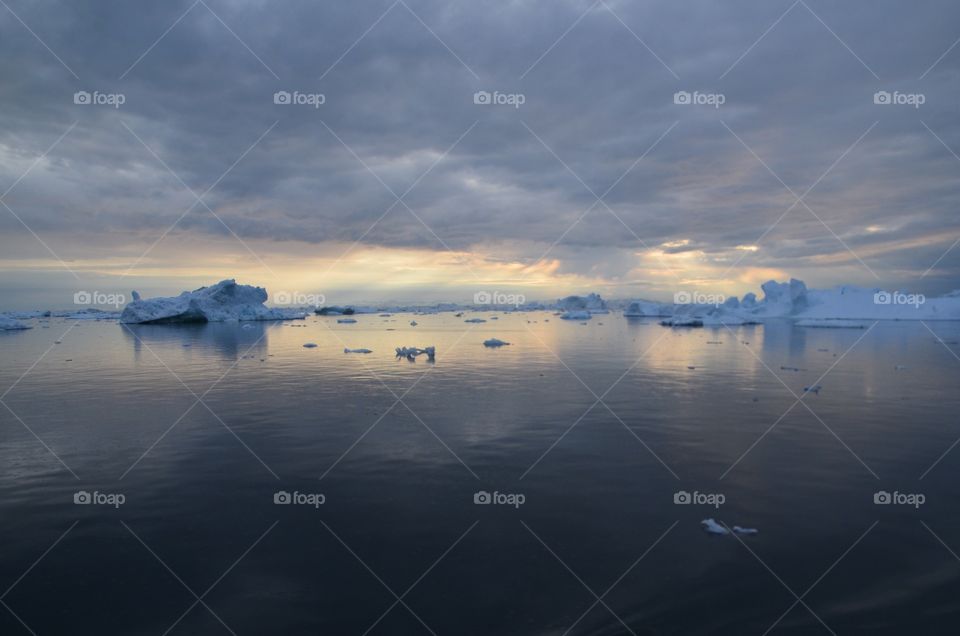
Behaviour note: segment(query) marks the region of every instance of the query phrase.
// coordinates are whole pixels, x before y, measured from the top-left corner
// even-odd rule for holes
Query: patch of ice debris
[[[357,323],[357,320],[352,318],[345,318],[341,319],[337,319],[337,323],[346,324],[352,324]]]
[[[415,347],[396,347],[396,358],[406,358],[409,360],[415,360],[417,356],[424,354],[427,355],[427,359],[431,361],[435,360],[435,346],[430,346],[422,349]]]
[[[561,314],[560,318],[564,320],[589,320],[592,316],[591,312],[587,310],[569,310]]]
[[[483,342],[483,345],[487,347],[499,347],[512,344],[511,343],[501,340],[497,338],[491,338]]]
[[[178,296],[133,300],[124,309],[120,317],[121,323],[179,323],[204,322],[282,320],[306,317],[301,310],[287,310],[267,307],[263,304],[269,296],[264,288],[247,285],[238,285],[234,279],[228,279],[211,286],[183,293]]]
[[[367,354],[372,353],[372,350],[364,348],[355,348],[357,349],[344,348],[344,353],[356,353]]]

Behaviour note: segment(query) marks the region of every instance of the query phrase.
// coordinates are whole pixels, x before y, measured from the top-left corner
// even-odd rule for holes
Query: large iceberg
[[[609,313],[607,304],[597,293],[591,293],[586,296],[568,296],[557,301],[557,308],[566,311],[573,311],[584,310],[588,311],[592,314]]]
[[[171,323],[282,320],[303,317],[304,313],[267,307],[263,304],[269,296],[264,288],[247,285],[238,285],[234,279],[228,279],[211,286],[183,293],[178,296],[143,299],[134,291],[133,299],[124,309],[120,317],[120,323]]]

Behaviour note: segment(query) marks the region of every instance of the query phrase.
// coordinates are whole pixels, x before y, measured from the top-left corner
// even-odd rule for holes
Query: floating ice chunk
[[[813,328],[841,328],[864,329],[868,327],[868,324],[862,321],[843,319],[804,319],[796,321],[795,326]]]
[[[510,345],[511,343],[501,340],[497,338],[491,338],[483,342],[483,345],[487,347],[500,347],[506,345]]]
[[[357,349],[344,348],[344,353],[356,353],[367,354],[372,353],[372,350],[364,348],[355,348]]]
[[[348,324],[349,324],[357,323],[357,320],[352,318],[346,318],[342,319],[337,319],[337,323]]]
[[[725,535],[729,534],[729,530],[718,523],[713,518],[709,518],[701,521],[700,523],[704,526],[704,530],[710,534],[721,535]]]
[[[414,320],[410,321],[410,326],[416,326],[419,324]]]
[[[580,321],[585,320],[589,320],[592,316],[591,312],[586,310],[571,310],[565,312],[561,314],[560,318],[566,320],[576,320]]]
[[[121,323],[166,323],[279,320],[305,317],[303,313],[266,307],[264,303],[268,297],[267,291],[260,287],[237,284],[235,280],[228,279],[211,286],[183,293],[175,297],[132,300],[124,309],[120,317]]]
[[[396,347],[396,356],[399,358],[404,357],[411,361],[416,359],[416,357],[423,354],[427,355],[428,360],[432,361],[435,360],[435,346],[430,346],[422,349],[415,347]]]
[[[808,392],[817,394],[817,396],[822,388],[822,386],[818,384],[819,385],[807,386],[809,387],[804,387],[804,392]]]
[[[663,326],[676,327],[703,327],[705,322],[700,318],[688,316],[675,316],[675,317],[663,320],[659,323]]]
[[[758,530],[755,528],[748,528],[735,525],[732,529],[735,533],[745,535],[753,535],[758,534]]]
[[[0,314],[0,330],[23,330],[30,329],[29,326],[15,319],[5,315]]]
[[[318,345],[315,343],[309,342],[302,345],[305,348],[316,348]]]
[[[463,321],[466,323],[483,323],[488,322],[484,319],[478,318],[470,318],[472,319],[467,319]]]

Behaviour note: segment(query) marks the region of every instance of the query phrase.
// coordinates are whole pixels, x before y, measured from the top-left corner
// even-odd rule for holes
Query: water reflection
[[[214,353],[224,358],[235,359],[244,355],[261,355],[269,348],[268,335],[271,331],[282,328],[282,323],[264,322],[246,322],[240,323],[230,322],[216,323],[165,325],[131,325],[125,324],[119,325],[131,345],[138,361],[143,354],[152,355],[143,347],[171,347],[194,348],[207,354]]]

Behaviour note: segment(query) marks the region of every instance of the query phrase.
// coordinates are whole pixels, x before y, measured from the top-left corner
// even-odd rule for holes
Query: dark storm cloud
[[[6,188],[75,121],[77,126],[4,200],[38,233],[84,234],[103,251],[115,237],[138,233],[149,243],[196,202],[181,180],[208,204],[242,238],[349,242],[440,249],[444,246],[401,203],[374,225],[401,195],[427,170],[403,201],[454,250],[506,241],[530,246],[526,259],[533,260],[595,205],[566,235],[556,254],[578,254],[565,267],[627,271],[631,265],[619,254],[598,265],[606,247],[630,251],[678,241],[719,260],[754,242],[815,182],[811,193],[782,220],[742,262],[763,267],[808,268],[818,255],[849,255],[841,240],[881,274],[906,278],[925,271],[960,234],[957,218],[959,162],[945,146],[960,151],[960,121],[956,119],[960,46],[927,71],[960,35],[960,7],[948,0],[915,6],[899,2],[599,2],[249,2],[216,0],[151,3],[84,1],[35,3],[19,0],[0,10],[0,167]],[[175,230],[224,235],[229,231],[199,204]],[[924,94],[923,106],[875,105],[872,96],[879,90]],[[476,90],[524,94],[522,107],[473,104]],[[124,94],[121,108],[73,104],[75,91]],[[673,104],[675,91],[724,94],[721,107]],[[273,104],[275,91],[324,94],[322,106]],[[931,280],[956,281],[960,253],[942,260]],[[18,221],[0,209],[4,236],[23,233]]]

